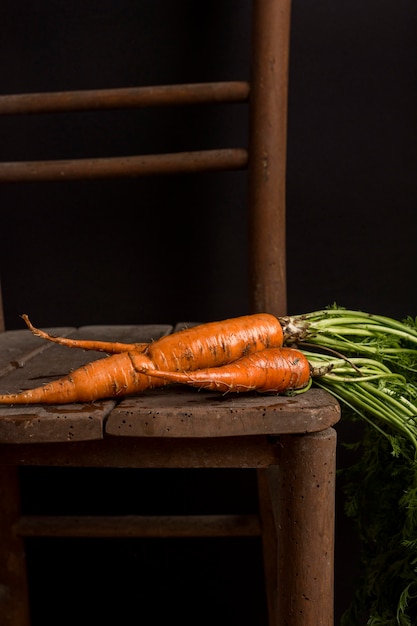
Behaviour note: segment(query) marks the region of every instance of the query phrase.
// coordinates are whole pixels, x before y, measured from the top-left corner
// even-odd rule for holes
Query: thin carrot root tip
[[[30,331],[34,334],[38,336],[43,336],[44,333],[38,329],[34,327],[29,318],[27,314],[22,314],[21,317],[23,319],[27,326]]]
[[[94,340],[89,340],[67,337],[62,337],[49,334],[47,332],[37,328],[31,323],[27,314],[20,315],[27,325],[30,331],[36,336],[65,347],[92,351],[103,352],[111,355],[130,351],[145,352],[150,344],[147,343],[126,343],[110,341]]]

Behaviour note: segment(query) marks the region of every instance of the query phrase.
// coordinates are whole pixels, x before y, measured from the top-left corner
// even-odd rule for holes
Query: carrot
[[[14,394],[0,394],[0,404],[58,404],[76,402],[88,402],[113,397],[119,397],[141,392],[150,387],[159,386],[165,382],[143,375],[143,370],[147,368],[171,371],[179,370],[184,371],[218,366],[234,361],[244,355],[256,352],[270,346],[281,346],[283,337],[281,326],[274,316],[267,314],[256,314],[200,325],[165,336],[148,345],[144,352],[137,350],[124,351],[90,363],[55,381],[50,382],[41,387]],[[69,347],[85,347],[83,341],[52,338]]]
[[[283,342],[283,334],[281,325],[277,318],[269,314],[260,313],[202,324],[167,335],[151,343],[129,343],[83,340],[52,336],[33,326],[26,314],[21,316],[33,334],[64,346],[90,350],[102,351],[111,354],[127,351],[144,352],[160,367],[171,370],[182,369],[198,369],[203,367],[216,366],[236,359],[245,354],[257,351],[264,348],[281,346]],[[190,367],[185,367],[184,358],[187,363]]]
[[[140,358],[141,364],[146,357],[139,354],[124,352],[91,362],[90,362],[59,379],[49,382],[44,385],[17,393],[0,395],[0,404],[63,404],[77,402],[90,402],[106,398],[118,397],[140,392],[152,387],[160,386],[167,383],[157,381],[142,374],[133,364],[132,360]]]
[[[217,322],[210,322],[179,331],[162,337],[149,345],[145,353],[154,364],[156,369],[161,369],[167,371],[195,370],[207,367],[215,367],[234,361],[242,356],[257,352],[266,348],[283,346],[283,334],[281,325],[277,318],[269,314],[261,313],[233,318]]]
[[[302,352],[292,348],[269,348],[243,357],[229,364],[213,368],[207,368],[186,372],[170,372],[153,369],[150,364],[144,365],[142,372],[150,376],[173,383],[181,383],[200,388],[224,392],[245,392],[252,391],[281,393],[308,387],[311,380],[311,370],[309,362]]]

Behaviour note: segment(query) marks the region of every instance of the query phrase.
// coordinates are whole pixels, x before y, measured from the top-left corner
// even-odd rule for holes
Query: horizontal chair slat
[[[140,87],[36,93],[0,95],[0,115],[8,115],[78,111],[136,108],[155,106],[188,105],[199,104],[245,102],[249,96],[249,83],[244,81],[227,81],[225,82],[199,83],[178,85],[163,85]]]
[[[147,516],[128,515],[124,516],[22,516],[14,529],[18,535],[26,537],[142,537],[183,537],[256,536],[260,535],[260,523],[257,515],[217,515],[157,516]]]
[[[248,155],[246,149],[233,148],[149,155],[47,161],[28,161],[6,162],[0,163],[0,182],[19,182],[102,179],[147,176],[159,174],[176,174],[206,171],[219,171],[244,169],[247,165]]]

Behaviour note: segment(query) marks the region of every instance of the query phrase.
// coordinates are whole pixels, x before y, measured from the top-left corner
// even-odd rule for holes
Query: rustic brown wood
[[[109,538],[126,537],[192,537],[259,536],[261,532],[258,515],[231,515],[141,516],[135,515],[113,516],[85,516],[22,516],[14,527],[17,535],[27,537],[105,537]]]
[[[106,433],[113,436],[136,437],[219,437],[230,436],[313,432],[332,425],[339,412],[337,404],[332,397],[318,389],[313,389],[305,393],[291,397],[272,395],[220,394],[176,387],[173,389],[155,390],[133,397],[127,398],[117,405],[106,420]]]
[[[113,437],[107,436],[100,440],[54,443],[0,444],[0,458],[2,463],[9,464],[70,467],[171,468],[264,468],[277,463],[280,451],[279,438],[263,435],[257,436],[206,438],[155,438]]]
[[[2,626],[30,626],[28,592],[26,573],[26,559],[23,539],[15,533],[15,524],[19,521],[20,511],[20,490],[17,465],[0,465],[0,614]]]
[[[119,342],[136,343],[144,343],[154,341],[173,332],[174,328],[171,324],[142,324],[140,325],[88,325],[80,327],[77,332],[77,336],[81,339],[111,341],[115,340]]]
[[[181,105],[204,104],[226,102],[243,102],[248,99],[249,91],[249,83],[245,81],[229,81],[225,82],[157,86],[58,92],[0,95],[0,115],[9,115],[51,113],[74,111],[87,111]]]
[[[37,354],[50,347],[49,343],[42,341],[27,330],[16,330],[6,332],[1,334],[0,369],[0,378],[17,369],[24,367],[25,363],[31,359]],[[68,337],[76,333],[76,329],[72,328],[52,328],[47,331],[53,334]]]
[[[255,0],[253,4],[253,39],[257,45],[253,48],[252,65],[250,120],[252,130],[249,141],[249,202],[251,209],[249,215],[250,259],[250,294],[253,311],[267,311],[278,316],[287,314],[286,271],[285,187],[286,157],[288,69],[290,26],[290,0]]]
[[[1,285],[1,281],[0,283],[0,333],[3,332],[4,332],[5,328],[4,309],[3,304],[2,292]]]
[[[276,494],[271,494],[268,477],[271,467],[277,467],[271,465],[265,469],[258,469],[257,473],[258,483],[258,494],[262,544],[265,584],[266,599],[268,608],[268,622],[269,626],[276,626],[276,600],[278,572],[277,569],[277,534],[275,520],[275,513],[273,508],[273,504],[277,496]]]
[[[271,490],[279,495],[277,501],[278,567],[277,609],[277,624],[283,626],[332,626],[334,622],[333,594],[328,591],[333,589],[335,502],[335,476],[336,472],[335,451],[336,432],[333,428],[301,437],[293,436],[285,436],[281,438],[282,447],[279,470],[275,486]]]
[[[175,153],[99,158],[87,158],[74,160],[13,162],[0,162],[0,182],[45,182],[71,180],[92,180],[125,178],[158,175],[167,175],[193,173],[204,171],[218,171],[241,170],[246,168],[248,159],[247,150],[239,148],[226,148],[222,149]]]
[[[42,443],[50,442],[55,443],[67,441],[79,441],[103,438],[103,422],[116,403],[109,401],[105,401],[85,408],[81,405],[63,405],[59,407],[50,406],[22,407],[0,408],[0,440],[4,443],[18,444],[31,442]]]

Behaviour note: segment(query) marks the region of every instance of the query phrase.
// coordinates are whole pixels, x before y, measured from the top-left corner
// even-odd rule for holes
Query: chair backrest
[[[50,161],[0,162],[0,182],[87,180],[209,171],[248,170],[249,257],[249,298],[252,311],[267,311],[276,315],[286,314],[285,183],[289,38],[291,0],[253,0],[251,17],[252,23],[251,73],[249,81],[235,81],[67,92],[14,94],[0,96],[0,115],[56,113],[64,112],[225,103],[249,103],[249,137],[247,147],[139,156]],[[4,314],[0,307],[0,330],[4,330]]]

